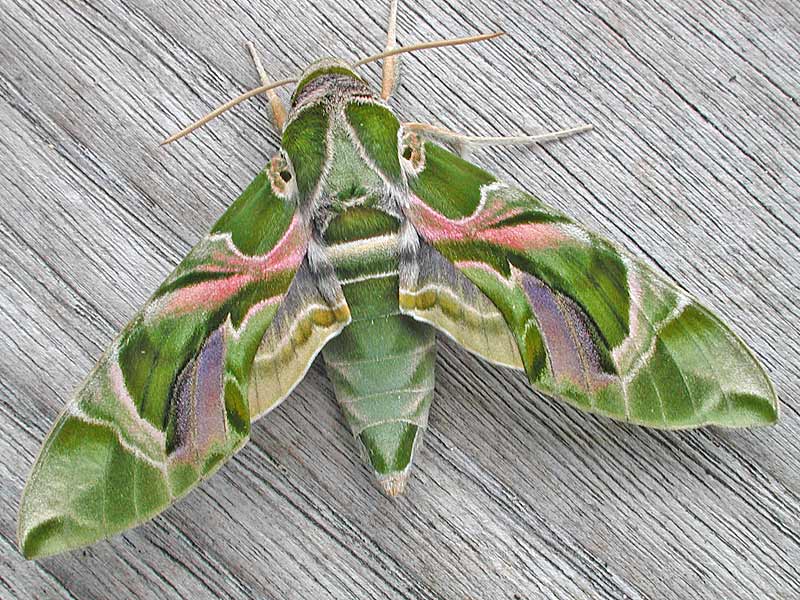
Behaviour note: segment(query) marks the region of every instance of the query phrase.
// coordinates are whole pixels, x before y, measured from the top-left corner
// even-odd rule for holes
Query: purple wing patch
[[[556,381],[568,381],[589,392],[593,392],[614,380],[614,376],[603,370],[596,342],[591,335],[587,319],[580,307],[571,299],[552,290],[538,279],[524,272],[516,271],[516,276],[528,297],[546,346],[552,373]]]
[[[175,421],[175,441],[173,447],[172,458],[181,461],[201,460],[214,443],[224,444],[226,440],[227,427],[224,403],[224,388],[223,384],[225,360],[225,335],[223,326],[211,334],[196,357],[187,364],[178,378],[173,395],[173,417]]]

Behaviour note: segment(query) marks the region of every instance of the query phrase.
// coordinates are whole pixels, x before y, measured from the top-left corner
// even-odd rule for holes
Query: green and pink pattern
[[[291,206],[273,194],[263,172],[206,237],[196,246],[117,339],[56,422],[31,473],[21,504],[19,523],[20,544],[25,556],[43,556],[89,543],[148,520],[209,475],[248,440],[251,420],[276,404],[292,390],[258,382],[275,370],[304,373],[316,352],[297,352],[309,342],[341,330],[348,318],[345,308],[336,310],[319,300],[307,307],[316,290],[302,289],[302,303],[293,292],[301,281],[308,235]],[[264,215],[260,237],[238,229],[259,214]],[[264,335],[280,310],[285,326]],[[249,389],[261,394],[257,408],[248,401]],[[267,354],[285,345],[294,351]],[[302,304],[304,310],[294,313],[286,308]]]
[[[431,142],[425,144],[423,172],[411,185],[412,192],[406,214],[421,236],[485,294],[498,309],[515,338],[530,382],[543,391],[569,400],[578,407],[632,423],[665,428],[693,427],[711,424],[733,426],[773,421],[777,415],[775,402],[763,402],[775,396],[770,382],[743,343],[714,316],[676,287],[665,282],[643,264],[526,194],[500,182]],[[437,169],[442,161],[459,174],[459,181],[472,195],[440,193],[425,174],[429,168]],[[488,359],[507,364],[507,342],[491,335],[487,339],[499,339],[495,349],[474,350]],[[429,290],[443,295],[451,303],[460,286],[450,274]],[[402,292],[412,297],[420,286],[410,281]],[[409,301],[406,313],[425,315]],[[450,333],[457,339],[461,323]],[[438,303],[429,298],[428,307]]]
[[[535,388],[587,410],[632,423],[664,428],[762,425],[776,421],[779,407],[771,383],[747,347],[715,316],[641,263],[525,193],[499,182],[487,172],[403,127],[389,108],[344,61],[330,59],[311,65],[299,80],[278,153],[114,341],[57,420],[36,460],[20,504],[19,546],[26,557],[40,557],[92,543],[150,519],[215,471],[248,440],[252,421],[268,413],[292,392],[320,351],[346,421],[381,490],[391,497],[403,492],[426,429],[434,393],[437,329],[485,359],[524,371]]]

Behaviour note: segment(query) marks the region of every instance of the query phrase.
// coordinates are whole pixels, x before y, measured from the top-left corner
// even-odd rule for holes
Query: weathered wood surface
[[[437,392],[427,442],[406,496],[394,502],[381,496],[362,467],[319,363],[286,404],[255,427],[250,445],[206,484],[150,524],[84,551],[31,563],[17,555],[14,530],[21,486],[52,420],[114,335],[277,147],[261,100],[240,107],[184,142],[163,150],[157,141],[256,81],[242,41],[258,39],[273,77],[290,76],[323,53],[358,58],[381,48],[387,1],[277,1],[221,3],[1,0],[0,30],[0,592],[3,598],[687,598],[796,598],[800,593],[800,309],[800,159],[799,6],[794,0],[707,2],[567,0],[528,2],[426,0],[402,3],[399,23],[402,43],[503,27],[510,35],[494,43],[430,52],[405,60],[404,81],[392,103],[403,118],[433,122],[472,133],[534,132],[589,121],[597,133],[538,148],[485,151],[475,158],[647,258],[728,319],[763,360],[779,391],[783,413],[779,426],[755,431],[654,432],[589,416],[530,391],[522,376],[483,363],[445,341],[440,345]],[[377,65],[365,70],[377,82]]]

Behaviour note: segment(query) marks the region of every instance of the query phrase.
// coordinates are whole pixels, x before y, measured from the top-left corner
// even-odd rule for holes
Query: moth
[[[213,473],[248,441],[252,424],[287,398],[320,352],[343,413],[381,490],[391,497],[403,493],[415,454],[419,453],[433,395],[436,334],[443,333],[483,359],[524,372],[535,389],[591,412],[643,426],[672,429],[712,425],[742,427],[774,423],[778,417],[778,400],[769,378],[745,344],[711,312],[638,260],[525,191],[501,181],[461,156],[463,150],[491,143],[532,143],[577,132],[580,128],[537,138],[472,138],[431,125],[400,122],[387,103],[397,81],[399,55],[406,51],[488,39],[493,34],[399,48],[395,38],[397,1],[391,2],[386,51],[353,64],[337,58],[314,62],[296,79],[270,83],[253,50],[262,85],[211,113],[182,135],[246,98],[266,92],[281,136],[280,150],[121,332],[52,427],[30,474],[19,508],[18,543],[25,557],[36,558],[84,546],[149,520]],[[376,59],[384,59],[381,93],[374,92],[355,68]],[[273,88],[295,82],[288,113]]]

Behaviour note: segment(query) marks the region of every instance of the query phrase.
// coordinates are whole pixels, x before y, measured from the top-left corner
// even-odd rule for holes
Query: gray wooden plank
[[[117,331],[277,147],[277,136],[268,129],[262,101],[241,106],[178,145],[163,150],[156,145],[165,135],[256,82],[241,43],[258,39],[273,77],[288,77],[325,52],[353,59],[381,48],[387,3],[381,0],[218,3],[4,0],[0,28],[0,366],[0,596],[12,598],[478,598],[588,598],[795,597],[800,593],[800,428],[796,398],[800,395],[800,250],[800,90],[795,65],[800,43],[800,12],[795,2],[732,0],[728,2],[561,0],[546,3],[430,0],[400,3],[400,42],[502,28],[510,34],[494,43],[408,57],[393,105],[400,116],[476,133],[529,132],[592,121],[596,133],[539,148],[486,150],[474,159],[645,257],[726,318],[765,362],[781,397],[783,413],[779,426],[753,431],[654,432],[590,416],[530,391],[522,376],[481,362],[443,339],[439,350],[437,391],[428,439],[406,496],[393,503],[379,494],[359,461],[320,364],[315,366],[290,400],[254,428],[252,443],[202,487],[144,527],[67,556],[26,563],[15,551],[14,530],[20,490],[49,424]],[[378,66],[364,69],[377,82]]]

